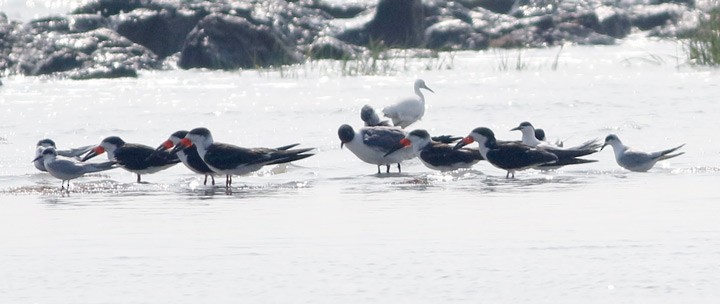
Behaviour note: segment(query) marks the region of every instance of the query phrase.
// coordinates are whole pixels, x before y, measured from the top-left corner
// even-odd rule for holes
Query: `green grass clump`
[[[720,8],[715,8],[709,12],[707,17],[702,19],[694,33],[691,35],[687,45],[687,51],[691,65],[716,66],[720,65]]]

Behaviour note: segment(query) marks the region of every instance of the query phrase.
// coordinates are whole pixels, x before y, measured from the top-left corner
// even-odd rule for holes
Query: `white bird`
[[[67,160],[58,160],[57,157],[58,154],[54,148],[51,147],[44,149],[40,156],[36,157],[33,162],[40,160],[42,160],[45,168],[50,175],[61,180],[61,190],[64,189],[64,182],[67,181],[67,191],[69,191],[70,185],[69,181],[82,176],[86,173],[98,172],[116,168],[114,161],[99,163],[78,163]]]
[[[383,110],[384,116],[390,118],[395,126],[400,126],[401,128],[405,128],[423,117],[425,110],[425,100],[424,96],[420,90],[422,88],[434,93],[434,91],[426,86],[425,82],[421,79],[417,79],[414,84],[414,91],[417,97],[409,97],[393,105],[384,108]]]
[[[50,139],[43,139],[38,142],[36,146],[35,157],[36,161],[33,162],[34,166],[39,170],[44,172],[47,171],[44,166],[42,158],[37,157],[41,156],[43,151],[48,148],[54,148],[57,154],[57,155],[65,157],[78,157],[84,154],[90,150],[93,146],[92,145],[66,150],[58,150],[56,145],[54,141]]]
[[[402,148],[399,142],[406,136],[406,132],[399,128],[379,126],[375,127],[365,127],[360,129],[356,132],[351,126],[344,124],[338,130],[338,135],[341,142],[341,149],[345,146],[361,160],[367,163],[377,165],[379,174],[381,173],[380,166],[385,164],[387,173],[389,173],[391,164],[397,164],[399,173],[401,170],[401,162],[416,157],[411,149],[404,149],[384,158],[385,154],[396,148]]]
[[[657,152],[647,153],[633,150],[627,146],[624,145],[616,135],[612,134],[605,137],[605,142],[601,149],[608,145],[611,145],[614,151],[616,162],[622,167],[628,170],[636,172],[645,172],[652,168],[658,161],[675,157],[684,154],[684,152],[673,154],[669,154],[684,146],[685,144],[669,149]]]
[[[519,130],[522,134],[522,143],[534,147],[540,147],[557,149],[572,150],[598,150],[601,146],[597,139],[589,140],[580,145],[566,148],[561,145],[553,144],[537,137],[538,133],[537,131],[542,129],[536,129],[531,123],[527,122],[523,122],[517,127],[510,130],[512,131]],[[544,136],[544,130],[540,134]]]

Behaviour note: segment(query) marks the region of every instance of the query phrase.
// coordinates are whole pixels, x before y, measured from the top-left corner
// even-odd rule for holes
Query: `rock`
[[[563,2],[555,0],[517,0],[508,14],[510,14],[516,17],[521,18],[541,16],[551,16],[558,11],[558,6]],[[576,1],[572,1],[572,4],[579,5]]]
[[[123,65],[117,65],[108,67],[106,66],[89,69],[82,70],[67,74],[66,77],[76,80],[101,79],[124,78],[128,77],[133,78],[137,78],[138,74],[136,69]]]
[[[333,18],[351,18],[356,16],[368,9],[368,5],[362,2],[358,3],[350,2],[351,1],[345,2],[330,1],[320,0],[306,0],[301,2],[301,4],[306,7],[320,10]]]
[[[533,27],[527,27],[514,30],[498,38],[491,39],[489,43],[490,47],[503,48],[512,48],[535,47],[544,46],[546,42],[543,37],[537,34],[537,29]]]
[[[258,26],[251,24],[246,18],[217,14],[212,14],[202,19],[188,35],[181,52],[179,66],[184,69],[197,68],[223,69],[227,70],[243,68],[266,67],[299,62],[301,58],[293,46],[284,44],[269,27],[262,25]]]
[[[640,5],[633,8],[630,18],[632,24],[642,30],[649,30],[659,26],[663,26],[671,24],[676,24],[678,19],[682,16],[682,12],[688,9],[684,6],[676,4],[671,4],[667,3],[653,6],[644,6]]]
[[[452,19],[436,23],[425,30],[425,47],[432,49],[453,50],[461,49],[466,45],[466,41],[475,33],[471,25],[458,19]]]
[[[356,56],[360,51],[348,44],[338,39],[332,37],[324,36],[320,37],[309,46],[307,53],[310,58],[317,59],[328,59],[343,60],[356,57]]]
[[[458,0],[457,2],[470,9],[481,8],[489,10],[496,13],[508,14],[511,10],[516,1],[517,0]]]
[[[94,14],[73,14],[68,16],[69,24],[68,24],[70,32],[80,33],[94,30],[99,28],[106,27],[110,24],[107,18],[100,15]]]
[[[63,48],[45,57],[34,65],[33,65],[31,69],[24,74],[35,76],[36,75],[41,75],[50,74],[58,72],[62,72],[82,67],[83,61],[87,60],[85,54],[67,48]]]
[[[163,58],[180,51],[187,35],[201,18],[195,12],[188,10],[178,10],[174,8],[156,11],[142,8],[134,10],[128,13],[117,16],[115,23],[117,23],[116,31],[132,41],[148,48],[161,58]]]
[[[615,43],[615,40],[611,37],[594,32],[592,29],[575,23],[559,23],[549,34],[546,40],[550,45],[556,45],[568,42],[584,45],[611,45]]]
[[[630,34],[632,28],[632,24],[629,15],[618,9],[607,7],[601,7],[596,10],[599,21],[599,27],[597,31],[598,33],[607,35],[616,38],[623,38]]]
[[[370,40],[375,42],[382,41],[384,45],[395,47],[414,47],[419,46],[422,42],[424,31],[423,21],[424,17],[423,8],[421,0],[380,0],[377,6],[374,18],[366,25],[365,29]]]
[[[99,14],[104,17],[108,17],[122,13],[126,13],[131,11],[151,4],[151,1],[145,0],[95,0],[89,2],[82,6],[75,9],[72,13],[75,14]]]
[[[28,27],[35,33],[58,32],[69,32],[69,22],[67,17],[57,16],[52,16],[50,17],[46,17],[33,20],[28,23]]]
[[[21,40],[29,42],[20,49],[15,48],[18,54],[16,60],[16,72],[26,75],[56,75],[60,77],[66,77],[80,73],[84,71],[102,68],[116,68],[122,66],[133,69],[159,69],[159,61],[153,53],[145,48],[132,42],[111,30],[103,28],[85,33],[75,33],[61,34],[52,32],[30,37],[24,36]]]

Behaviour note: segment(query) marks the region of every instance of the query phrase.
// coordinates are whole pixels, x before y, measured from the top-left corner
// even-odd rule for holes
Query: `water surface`
[[[681,45],[632,39],[617,47],[565,47],[555,70],[552,65],[558,50],[459,52],[439,70],[437,62],[413,61],[390,76],[341,77],[340,65],[322,62],[283,70],[230,72],[190,71],[145,72],[137,79],[73,81],[27,77],[6,78],[0,90],[0,237],[0,298],[4,303],[301,303],[679,303],[714,303],[720,296],[720,225],[718,221],[720,135],[714,131],[720,105],[716,103],[720,73],[682,66]],[[482,162],[470,170],[441,174],[425,168],[417,159],[404,164],[402,174],[377,175],[374,165],[364,164],[340,146],[336,129],[345,122],[360,128],[359,109],[367,103],[379,108],[411,93],[414,78],[423,78],[436,93],[426,95],[428,106],[425,119],[410,128],[425,128],[432,134],[464,135],[477,126],[491,127],[500,139],[519,139],[520,133],[508,131],[525,120],[545,129],[550,138],[573,144],[615,133],[627,144],[642,150],[659,150],[685,143],[685,155],[659,164],[648,173],[630,173],[617,166],[609,150],[590,156],[599,162],[547,172],[525,170],[509,181],[504,172]],[[134,175],[119,169],[76,179],[68,196],[59,191],[60,182],[31,166],[36,141],[49,136],[62,148],[98,143],[113,134],[131,142],[157,146],[175,131],[200,126],[212,129],[215,140],[250,147],[273,147],[294,143],[316,148],[317,155],[290,165],[269,167],[249,176],[235,177],[233,190],[202,186],[202,179],[181,165],[142,178],[148,183],[136,184]],[[518,56],[525,68],[515,70]]]

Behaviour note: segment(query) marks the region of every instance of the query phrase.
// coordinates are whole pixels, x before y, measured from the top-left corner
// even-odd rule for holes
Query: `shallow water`
[[[558,50],[463,52],[446,59],[451,68],[427,68],[429,60],[411,63],[392,76],[340,77],[339,66],[324,62],[289,68],[281,72],[231,72],[189,71],[145,72],[137,79],[70,81],[23,77],[4,79],[0,92],[0,265],[0,299],[4,303],[268,303],[499,303],[715,303],[720,296],[720,232],[718,198],[720,136],[714,130],[720,107],[716,101],[720,73],[680,66],[681,45],[632,39],[617,47],[567,47],[561,51],[556,71],[552,66]],[[590,156],[599,162],[546,172],[524,170],[508,181],[502,171],[482,162],[470,170],[442,174],[428,170],[417,159],[404,164],[402,174],[377,175],[375,166],[362,163],[348,151],[340,149],[336,131],[343,122],[360,127],[359,110],[366,102],[378,108],[412,92],[412,81],[419,76],[437,93],[426,95],[429,107],[423,120],[412,127],[428,129],[429,133],[464,135],[477,126],[491,127],[500,139],[519,139],[519,132],[507,131],[525,120],[545,129],[551,139],[560,139],[571,145],[615,132],[627,144],[642,150],[659,150],[685,143],[685,155],[661,163],[648,173],[630,173],[617,166],[609,150]],[[176,130],[207,126],[216,140],[240,145],[273,147],[297,142],[317,149],[316,156],[285,166],[269,167],[249,176],[235,177],[233,190],[202,186],[202,179],[180,165],[142,178],[146,183],[136,184],[134,174],[119,169],[74,180],[69,194],[61,194],[59,182],[31,165],[36,141],[49,136],[62,148],[99,143],[105,136],[118,135],[127,141],[157,146]],[[526,66],[515,71],[518,55]]]

